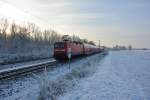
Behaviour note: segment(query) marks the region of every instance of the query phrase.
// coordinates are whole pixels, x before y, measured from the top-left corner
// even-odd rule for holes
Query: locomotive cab
[[[56,42],[54,45],[54,58],[57,59],[67,59],[67,54],[66,56],[67,52],[67,42]]]

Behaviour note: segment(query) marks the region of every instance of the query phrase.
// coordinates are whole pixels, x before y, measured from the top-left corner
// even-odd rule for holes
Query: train
[[[102,49],[100,47],[90,44],[77,41],[71,41],[67,39],[63,39],[63,41],[59,42],[55,42],[54,45],[54,58],[58,60],[65,60],[79,56],[84,55],[89,55],[98,53],[102,52]],[[70,54],[70,58],[69,56]]]

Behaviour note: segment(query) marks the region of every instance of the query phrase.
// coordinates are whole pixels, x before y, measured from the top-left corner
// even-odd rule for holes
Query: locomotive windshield
[[[65,46],[65,44],[63,43],[55,43],[54,46],[54,48],[64,48]]]

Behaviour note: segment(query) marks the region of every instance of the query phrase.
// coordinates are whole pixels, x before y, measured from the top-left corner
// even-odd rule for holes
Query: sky
[[[95,42],[98,42],[98,40],[101,40],[102,45],[108,46],[121,45],[131,45],[134,47],[143,47],[150,48],[150,0],[0,0],[0,18],[7,18],[10,20],[14,20],[19,23],[24,22],[32,22],[42,27],[46,28],[50,28],[62,34],[75,35],[79,36],[82,38],[86,38]]]

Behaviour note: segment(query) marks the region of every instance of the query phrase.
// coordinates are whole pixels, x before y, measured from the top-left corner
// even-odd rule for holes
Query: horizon
[[[49,28],[53,29],[59,33],[64,34],[73,35],[73,34],[78,36],[82,38],[86,38],[95,42],[98,42],[98,40],[101,40],[102,45],[104,45],[110,47],[117,45],[121,45],[125,46],[132,45],[134,49],[135,48],[150,48],[150,44],[149,46],[150,40],[150,28],[149,30],[150,24],[150,14],[148,13],[150,9],[150,1],[148,0],[139,1],[141,0],[128,1],[130,0],[122,1],[116,0],[113,2],[110,0],[94,0],[92,1],[88,0],[84,1],[74,0],[67,1],[69,0],[60,0],[62,1],[56,0],[42,0],[44,1],[38,0],[0,0],[0,18],[8,18],[9,20],[13,20],[18,23],[31,22],[32,22],[39,26],[43,28]]]

